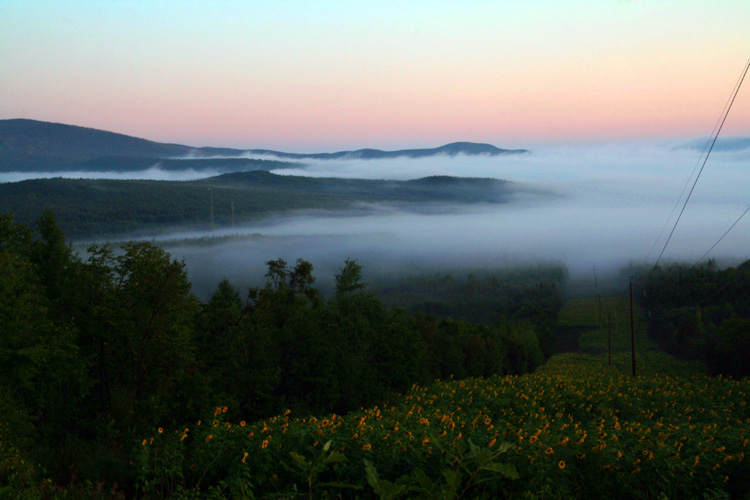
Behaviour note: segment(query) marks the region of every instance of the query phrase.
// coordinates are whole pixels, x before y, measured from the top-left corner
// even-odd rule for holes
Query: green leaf
[[[321,487],[326,487],[346,489],[353,489],[360,490],[365,489],[361,485],[341,483],[342,482],[324,482],[316,484]]]
[[[461,475],[460,471],[452,470],[443,470],[442,473],[445,479],[448,486],[453,492],[458,491],[461,483]]]
[[[336,463],[341,462],[346,460],[346,457],[341,453],[337,451],[332,451],[326,458],[324,462],[325,464]]]
[[[428,494],[432,492],[434,488],[434,483],[421,468],[414,469],[413,475],[422,488],[423,492]]]
[[[381,480],[374,465],[369,460],[364,460],[367,479],[374,492],[383,500],[389,500],[395,498],[406,491],[407,491],[407,485],[403,484],[396,484],[386,480]]]
[[[510,479],[518,479],[519,475],[516,469],[513,465],[497,463],[490,463],[481,467],[480,469],[486,471],[498,473]]]

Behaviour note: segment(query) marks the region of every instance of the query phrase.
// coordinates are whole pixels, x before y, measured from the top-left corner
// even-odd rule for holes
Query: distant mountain
[[[226,148],[200,147],[160,143],[116,133],[77,126],[23,119],[0,120],[0,172],[21,171],[59,172],[64,171],[115,171],[120,172],[148,168],[161,160],[174,160],[180,158],[181,164],[169,164],[174,168],[183,167],[198,170],[217,167],[218,157],[238,157],[249,154],[296,160],[313,159],[378,159],[404,157],[421,158],[437,155],[499,155],[528,153],[527,149],[507,150],[490,145],[465,142],[458,142],[431,149],[413,149],[394,151],[384,151],[373,149],[314,154],[299,154],[260,149],[245,150]],[[234,158],[234,163],[224,160],[218,168],[227,171],[283,168],[291,164],[268,164],[248,163],[256,160]]]
[[[190,156],[207,157],[220,155],[231,156],[238,156],[242,154],[241,150],[215,148],[195,148],[183,145],[159,143],[125,135],[89,128],[23,119],[0,120],[0,171],[59,171],[76,169],[77,164],[103,157],[135,157],[159,159]]]
[[[281,158],[300,160],[309,159],[320,159],[324,160],[339,159],[387,159],[403,157],[410,158],[422,158],[441,155],[455,156],[459,154],[476,156],[481,155],[492,156],[531,153],[526,149],[501,149],[489,144],[465,142],[455,142],[440,147],[427,149],[410,149],[391,151],[384,151],[376,149],[363,149],[352,151],[344,151],[332,153],[306,154],[290,153],[269,150],[257,149],[247,150],[249,154],[269,155]]]
[[[713,151],[721,151],[725,152],[746,150],[750,149],[750,137],[727,137],[723,138],[719,137],[714,146]],[[678,146],[674,149],[691,149],[703,151],[708,143],[710,147],[709,138],[699,138]]]

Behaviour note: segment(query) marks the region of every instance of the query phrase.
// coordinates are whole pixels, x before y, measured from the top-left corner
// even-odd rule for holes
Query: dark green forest
[[[4,418],[0,433],[1,445],[41,468],[57,484],[111,484],[133,494],[135,472],[132,465],[140,437],[155,427],[173,427],[196,420],[216,405],[230,407],[228,417],[250,421],[277,415],[288,409],[302,416],[334,411],[340,414],[397,397],[415,383],[428,383],[438,378],[458,378],[527,373],[539,366],[552,351],[549,336],[562,300],[562,272],[540,273],[525,289],[522,280],[504,296],[491,277],[477,288],[494,287],[494,296],[477,308],[488,310],[471,319],[493,318],[484,323],[388,306],[362,285],[362,269],[356,260],[345,260],[335,279],[335,293],[326,299],[315,287],[313,264],[302,259],[290,264],[280,259],[267,262],[266,283],[241,292],[223,280],[207,303],[200,303],[192,293],[184,265],[150,242],[128,242],[115,249],[106,245],[92,245],[85,260],[73,252],[51,211],[45,211],[33,227],[16,223],[10,214],[0,217],[0,410]],[[455,301],[456,318],[465,307],[453,290],[441,298],[446,313]],[[537,323],[530,311],[540,312],[545,320]]]

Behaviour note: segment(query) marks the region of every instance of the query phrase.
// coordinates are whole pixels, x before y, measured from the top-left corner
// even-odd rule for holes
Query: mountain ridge
[[[402,157],[413,158],[420,158],[439,155],[455,156],[459,154],[472,155],[485,155],[492,156],[516,154],[530,154],[527,149],[501,149],[489,144],[462,141],[450,143],[434,148],[406,149],[390,151],[368,148],[351,151],[343,151],[332,153],[319,153],[315,154],[303,153],[286,153],[277,151],[257,149],[248,150],[248,153],[273,156],[280,158],[295,159],[386,159]]]
[[[138,164],[156,163],[161,160],[179,159],[183,161],[215,159],[219,157],[240,158],[250,155],[267,156],[290,160],[329,159],[362,159],[423,158],[440,155],[455,156],[459,154],[495,156],[513,154],[529,154],[527,149],[501,149],[489,144],[466,142],[455,142],[434,148],[410,149],[387,151],[370,148],[330,153],[289,153],[266,149],[244,149],[188,146],[179,144],[162,143],[118,133],[87,127],[27,119],[0,119],[0,171],[5,172],[17,171],[22,172],[51,172],[71,170],[101,170],[132,171],[133,159],[139,159]],[[206,168],[207,163],[190,165],[186,164],[186,168]],[[119,163],[113,159],[121,158]]]

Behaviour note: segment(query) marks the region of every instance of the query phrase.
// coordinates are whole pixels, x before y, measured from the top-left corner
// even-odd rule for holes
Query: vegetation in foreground
[[[607,367],[604,355],[558,354],[535,374],[445,381],[426,386],[413,386],[406,395],[385,406],[366,409],[339,416],[300,417],[288,412],[252,424],[227,418],[227,408],[218,407],[201,419],[180,427],[155,428],[133,444],[138,478],[138,495],[143,498],[582,498],[745,498],[750,487],[750,467],[747,455],[750,436],[750,381],[700,375],[671,376],[658,373],[658,364],[680,365],[666,354],[653,355],[649,375],[632,378],[618,368],[628,366],[628,354],[618,353],[613,367]],[[6,481],[23,482],[23,468],[5,468]],[[41,493],[38,483],[31,483],[25,491]]]
[[[322,326],[337,324],[350,332],[377,332],[387,325],[401,325],[391,332],[424,332],[411,338],[423,349],[399,349],[393,354],[424,356],[428,342],[452,341],[462,362],[456,364],[436,342],[445,370],[460,369],[462,374],[486,376],[413,384],[402,397],[391,394],[387,403],[338,414],[309,410],[315,398],[304,399],[271,418],[245,419],[229,399],[257,386],[237,378],[244,372],[231,364],[210,364],[223,370],[202,381],[195,358],[235,350],[215,345],[230,326],[243,323],[228,321],[202,345],[200,354],[187,348],[202,324],[187,313],[197,314],[179,265],[150,245],[130,245],[118,257],[101,247],[86,264],[67,257],[51,219],[44,217],[39,226],[43,241],[34,243],[27,231],[5,219],[2,228],[3,355],[0,496],[23,498],[175,498],[588,498],[608,495],[623,498],[748,498],[750,471],[746,455],[750,437],[749,380],[705,376],[695,362],[683,362],[657,351],[638,329],[640,377],[630,377],[630,356],[617,334],[611,365],[605,352],[556,355],[533,374],[484,374],[488,361],[502,359],[507,370],[524,365],[512,365],[524,351],[503,343],[502,356],[481,357],[493,335],[492,327],[395,313],[401,322],[376,323],[373,319],[392,317],[358,287],[357,268],[348,261],[337,280],[338,297],[324,302],[311,290],[307,262],[290,269],[282,260],[269,263],[269,283],[253,295],[253,315],[240,336],[273,339],[315,324],[296,360],[305,352],[312,355],[301,374],[317,381],[342,383],[341,360],[334,356],[316,365],[316,356],[341,343],[325,343]],[[578,339],[586,346],[602,345],[603,334],[594,310],[572,302],[560,312],[564,323],[590,326]],[[64,304],[83,305],[65,286],[80,271],[96,293],[84,296],[93,310],[84,315]],[[235,309],[232,289],[220,290],[212,306],[214,320]],[[43,465],[75,465],[86,477],[61,476]],[[373,380],[348,377],[348,395],[355,396]],[[140,353],[142,384],[132,374],[131,352]],[[367,363],[380,368],[391,367],[397,384],[407,380],[397,364]],[[283,364],[287,350],[275,348],[263,352],[275,353]],[[347,362],[363,362],[352,347]],[[535,356],[541,356],[538,335],[516,338],[536,339]],[[108,357],[98,356],[91,346],[103,346]],[[274,364],[262,366],[263,374],[275,374]],[[81,459],[88,452],[97,465]],[[265,382],[295,380],[270,377]]]
[[[183,264],[172,259],[164,250],[149,243],[126,243],[117,249],[103,244],[90,247],[86,261],[74,254],[49,211],[39,221],[39,239],[28,226],[14,224],[11,216],[0,217],[0,403],[1,427],[14,430],[1,435],[4,444],[22,455],[25,463],[35,463],[57,485],[95,483],[117,485],[129,495],[135,495],[137,482],[133,444],[155,425],[170,428],[200,419],[205,408],[219,404],[231,407],[228,419],[254,421],[291,409],[299,414],[344,413],[397,397],[415,383],[424,383],[451,375],[459,378],[529,372],[545,360],[537,325],[500,301],[508,317],[489,326],[431,317],[386,307],[360,284],[361,269],[355,261],[347,260],[336,278],[336,295],[326,299],[314,288],[313,265],[301,258],[293,266],[280,259],[269,262],[265,287],[250,289],[245,299],[226,281],[220,283],[211,299],[203,305],[194,298]],[[535,300],[540,294],[530,285],[527,300]],[[550,293],[562,293],[554,286],[546,289]],[[557,312],[551,310],[545,316],[552,319]],[[548,336],[551,325],[542,326]]]

